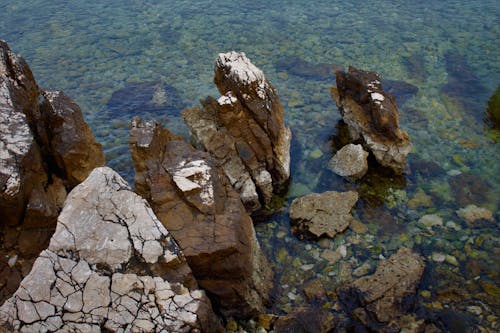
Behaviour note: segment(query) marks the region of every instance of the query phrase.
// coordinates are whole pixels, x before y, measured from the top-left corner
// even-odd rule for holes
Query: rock
[[[292,231],[297,234],[309,238],[317,239],[323,236],[334,238],[336,234],[344,231],[353,220],[351,210],[358,200],[358,195],[355,191],[342,192],[328,191],[321,194],[313,193],[294,200],[290,207],[290,216],[292,227]]]
[[[397,252],[388,259],[380,261],[375,272],[371,275],[361,277],[353,282],[349,286],[339,290],[339,296],[342,302],[347,309],[356,309],[356,316],[367,318],[367,325],[380,325],[380,323],[388,323],[396,320],[405,314],[409,306],[407,297],[413,295],[416,291],[424,271],[425,266],[424,259],[407,248],[401,248]],[[376,322],[369,322],[374,319]]]
[[[67,188],[70,189],[83,181],[95,167],[102,166],[105,164],[105,160],[101,145],[95,139],[89,127],[85,122],[79,106],[69,97],[60,91],[46,90],[42,92],[44,98],[40,106],[43,127],[38,131],[41,143],[52,159],[57,167],[57,172],[61,173],[60,177],[64,179],[67,183]]]
[[[273,325],[275,320],[277,319],[277,316],[272,314],[260,314],[258,317],[258,326],[264,328],[264,329],[269,330],[271,329]]]
[[[441,217],[437,215],[433,214],[428,214],[421,217],[418,222],[424,225],[428,228],[432,228],[434,226],[443,226],[443,221]]]
[[[55,227],[58,214],[61,210],[68,191],[88,176],[92,169],[104,164],[104,156],[100,145],[96,142],[84,121],[80,109],[70,98],[59,92],[53,91],[43,91],[39,88],[29,67],[21,57],[13,53],[5,42],[0,41],[0,257],[13,254],[19,255],[22,260],[16,262],[12,269],[17,272],[29,272],[29,268],[40,252],[46,247]],[[18,278],[9,281],[9,275],[1,275],[0,280],[0,305],[17,287],[11,283]],[[9,292],[3,290],[6,285]]]
[[[398,172],[402,172],[406,162],[406,157],[412,148],[408,134],[399,128],[398,115],[398,109],[393,97],[382,89],[380,78],[377,73],[359,70],[351,66],[347,72],[337,71],[337,87],[332,89],[332,95],[336,102],[344,121],[348,125],[351,138],[355,140],[361,139],[365,148],[373,153],[378,162],[382,165],[392,168]]]
[[[368,152],[364,151],[361,145],[348,144],[339,150],[332,159],[328,162],[328,168],[338,175],[352,179],[357,179],[361,178],[365,175],[368,170]]]
[[[426,194],[424,190],[420,188],[419,188],[413,196],[408,202],[407,204],[408,208],[413,209],[415,209],[421,207],[431,207],[433,206],[432,197]]]
[[[491,190],[491,186],[487,181],[480,177],[470,173],[463,173],[458,175],[450,177],[448,181],[451,188],[453,194],[459,205],[463,207],[472,204],[480,204],[487,203],[489,194]]]
[[[238,193],[234,191],[225,175],[206,152],[197,151],[187,143],[152,121],[143,121],[137,117],[132,120],[130,146],[136,172],[135,178],[136,192],[148,200],[157,216],[172,234],[182,250],[198,282],[208,293],[226,317],[245,318],[264,312],[264,305],[268,300],[272,277],[272,273],[257,241],[252,221],[241,202]]]
[[[464,208],[462,208],[456,211],[457,215],[464,220],[469,224],[473,224],[474,222],[478,220],[482,220],[493,221],[493,213],[489,210],[485,208],[475,206],[477,205],[468,205]]]
[[[147,112],[164,113],[171,115],[178,115],[180,110],[184,109],[185,105],[177,89],[160,81],[148,81],[146,82],[138,82],[128,83],[122,88],[113,93],[107,102],[107,110],[111,119],[116,119],[124,116],[129,120],[131,116],[142,115]]]
[[[324,333],[333,331],[336,325],[334,315],[330,312],[326,310],[314,308],[306,308],[302,307],[294,310],[292,313],[277,319],[274,325],[274,332],[279,333],[289,332],[306,333]]]
[[[280,191],[288,181],[290,174],[290,151],[291,131],[284,126],[283,109],[274,88],[266,78],[261,70],[251,63],[244,53],[230,52],[217,56],[214,81],[222,96],[217,100],[210,96],[202,102],[202,108],[195,107],[183,111],[182,115],[196,140],[212,155],[217,166],[221,167],[240,196],[248,212],[254,212],[270,202],[273,193]]]
[[[199,290],[183,255],[169,233],[156,217],[146,201],[131,191],[127,183],[114,170],[104,167],[95,169],[84,182],[79,185],[69,194],[48,249],[42,252],[14,295],[0,307],[0,324],[21,332],[44,331],[110,331],[171,331],[188,332],[196,329],[206,331],[220,331],[221,327],[204,292]]]
[[[492,127],[495,129],[500,130],[500,85],[499,85],[492,96],[490,98],[488,102],[487,111],[487,121],[491,123]]]
[[[320,280],[316,279],[315,279],[306,283],[303,288],[303,292],[306,297],[310,302],[313,301],[321,301],[326,299],[326,291],[323,285]]]
[[[342,70],[342,67],[338,65],[325,63],[314,64],[306,61],[298,57],[291,56],[281,60],[276,63],[276,68],[281,71],[284,71],[296,76],[303,77],[308,79],[331,80],[334,76],[336,70]]]

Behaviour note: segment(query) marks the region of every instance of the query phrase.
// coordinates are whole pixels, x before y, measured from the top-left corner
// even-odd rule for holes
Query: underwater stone
[[[500,130],[500,86],[498,86],[494,93],[490,98],[488,102],[487,111],[487,120],[492,123],[491,124],[494,129]]]
[[[355,140],[361,139],[365,148],[372,152],[380,164],[392,168],[397,172],[402,172],[405,166],[407,156],[412,148],[409,137],[406,133],[399,128],[398,109],[393,97],[383,90],[380,77],[377,73],[360,70],[350,65],[348,72],[337,72],[337,87],[332,88],[332,95],[336,102],[344,121],[348,126],[351,138]]]
[[[365,175],[368,170],[368,153],[363,149],[361,145],[348,144],[339,150],[332,159],[328,162],[328,168],[340,176],[355,180],[361,178]]]
[[[202,109],[196,107],[184,110],[182,115],[196,140],[211,154],[217,166],[222,168],[249,212],[253,212],[270,203],[273,193],[280,192],[287,183],[290,175],[290,150],[291,132],[284,124],[283,108],[274,88],[261,71],[244,54],[233,52],[220,54],[216,60],[214,82],[222,95],[218,100],[208,97],[202,104]]]
[[[292,227],[292,231],[302,237],[317,239],[323,236],[334,238],[337,233],[343,232],[347,228],[353,219],[351,214],[351,210],[356,203],[359,197],[357,193],[353,191],[343,192],[328,191],[320,194],[315,193],[304,196],[294,200],[290,207],[290,216]]]
[[[473,224],[475,221],[482,220],[493,221],[493,213],[489,210],[485,208],[479,207],[475,205],[471,204],[472,205],[468,205],[464,208],[462,208],[456,211],[456,214],[464,220],[469,224]]]
[[[432,228],[434,226],[443,226],[443,221],[441,217],[437,215],[433,214],[429,214],[421,217],[418,222],[424,225],[428,228]]]

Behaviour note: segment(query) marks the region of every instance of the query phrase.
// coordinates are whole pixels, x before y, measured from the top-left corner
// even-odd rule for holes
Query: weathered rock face
[[[207,153],[198,151],[178,137],[172,134],[155,122],[134,118],[131,127],[130,147],[136,171],[135,182],[137,192],[149,201],[155,213],[171,233],[180,246],[200,286],[204,288],[225,316],[247,317],[263,311],[271,285],[271,272],[257,242],[252,222],[240,200],[238,193],[233,190],[222,170],[214,164]]]
[[[359,197],[357,193],[353,191],[343,192],[328,191],[320,194],[314,193],[295,199],[290,206],[290,216],[292,227],[292,231],[302,237],[317,239],[321,237],[334,237],[336,234],[344,231],[354,219],[350,213],[352,208],[356,203]]]
[[[156,217],[146,201],[131,191],[126,182],[114,170],[104,167],[95,169],[88,178],[71,192],[59,217],[56,231],[51,240],[49,248],[41,253],[30,272],[12,298],[6,301],[0,309],[0,324],[22,332],[45,331],[78,331],[99,332],[103,329],[111,331],[171,331],[186,332],[196,329],[215,332],[219,327],[205,293],[199,290],[183,255],[169,233]]]
[[[55,227],[56,221],[68,191],[87,176],[93,168],[104,164],[104,157],[100,145],[96,143],[83,119],[80,109],[69,98],[58,92],[48,91],[44,92],[39,89],[29,67],[23,59],[12,52],[5,42],[0,41],[0,258],[0,303],[16,290],[21,277],[28,273],[31,265],[42,249],[46,247]]]
[[[43,122],[43,126],[38,133],[42,145],[54,161],[58,171],[67,184],[67,188],[72,188],[82,182],[90,173],[95,167],[105,165],[105,160],[101,145],[96,141],[89,127],[85,122],[80,108],[72,99],[60,91],[46,90],[42,92],[44,98],[40,106],[40,112]]]
[[[244,53],[231,52],[219,55],[215,65],[215,76],[214,81],[222,96],[216,100],[210,97],[202,102],[202,108],[191,108],[183,111],[182,115],[196,139],[212,156],[217,166],[222,167],[232,185],[240,195],[245,206],[249,212],[257,211],[264,205],[270,202],[273,192],[278,192],[288,180],[290,175],[290,151],[291,131],[284,126],[283,109],[274,88],[265,77],[262,71],[252,64]]]
[[[355,180],[361,178],[365,175],[368,170],[368,160],[367,162],[368,153],[363,149],[361,145],[348,144],[339,150],[332,159],[328,162],[328,168],[340,176]]]
[[[374,274],[362,277],[356,280],[349,286],[339,291],[339,295],[343,303],[352,310],[352,314],[365,325],[370,326],[395,321],[406,313],[408,304],[402,299],[415,293],[419,284],[425,268],[424,259],[407,248],[401,248],[397,252],[388,259],[380,262]]]
[[[353,140],[361,139],[365,147],[372,152],[380,164],[392,168],[396,171],[402,171],[405,165],[406,157],[412,148],[408,134],[399,128],[398,115],[398,109],[393,97],[382,89],[380,78],[375,72],[369,72],[350,67],[348,72],[337,72],[336,79],[337,87],[332,89],[332,95],[338,106],[343,119],[348,125],[350,134]]]

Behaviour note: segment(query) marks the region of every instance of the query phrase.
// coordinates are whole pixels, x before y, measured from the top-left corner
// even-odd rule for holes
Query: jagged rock
[[[339,150],[329,162],[328,164],[328,168],[338,175],[352,179],[357,179],[361,178],[365,175],[368,170],[368,153],[363,149],[361,145],[348,144]]]
[[[347,287],[343,288],[338,292],[341,300],[344,305],[351,313],[355,317],[365,325],[376,327],[383,323],[395,322],[405,314],[411,304],[407,298],[415,293],[419,284],[425,268],[424,260],[420,255],[413,253],[409,248],[401,248],[393,255],[389,259],[383,260],[379,263],[374,274],[362,277],[354,281]]]
[[[13,53],[4,41],[0,41],[0,256],[19,257],[15,264],[8,268],[0,261],[0,270],[13,272],[12,276],[20,277],[29,272],[29,268],[40,252],[46,247],[55,227],[56,221],[68,191],[87,176],[93,168],[104,164],[104,157],[100,145],[96,143],[83,119],[81,112],[77,105],[61,93],[50,91],[44,92],[39,89],[30,68],[21,57]],[[15,290],[20,279],[16,278],[10,281],[11,274],[1,274],[0,279],[0,303]]]
[[[215,165],[208,154],[197,150],[153,121],[143,121],[139,118],[133,118],[131,126],[130,148],[136,171],[135,179],[136,191],[149,201],[158,217],[171,233],[182,249],[198,282],[209,294],[225,316],[246,317],[262,312],[269,296],[272,274],[258,244],[253,227],[252,221],[241,202],[239,195],[235,192],[221,169]]]
[[[338,106],[343,119],[348,124],[350,135],[353,140],[361,139],[365,148],[372,152],[380,164],[401,172],[405,165],[406,157],[412,148],[408,134],[399,128],[398,115],[398,109],[393,97],[382,89],[380,78],[377,73],[359,70],[351,66],[347,72],[338,71],[336,79],[337,87],[332,89],[332,95]]]
[[[60,91],[50,90],[46,90],[42,92],[44,98],[40,106],[40,111],[43,121],[43,127],[38,131],[42,147],[45,148],[57,167],[62,177],[67,183],[67,188],[72,188],[82,182],[90,173],[94,168],[105,164],[105,160],[101,145],[95,139],[89,127],[85,122],[80,108],[71,98]]]
[[[131,191],[127,183],[113,170],[103,167],[94,170],[87,179],[71,192],[59,217],[56,231],[51,240],[49,248],[41,253],[30,272],[12,298],[6,301],[0,309],[0,325],[22,332],[47,331],[129,331],[143,332],[162,331],[188,332],[192,330],[215,331],[221,328],[203,291],[199,290],[183,255],[169,233],[156,217],[146,201]]]
[[[334,238],[336,234],[344,231],[354,219],[351,214],[351,210],[356,203],[359,197],[357,193],[353,191],[343,192],[328,191],[320,194],[314,193],[295,199],[290,206],[290,216],[292,227],[292,231],[300,236],[316,239],[325,236]]]
[[[202,108],[194,107],[183,111],[182,116],[190,128],[194,137],[212,156],[217,166],[222,167],[232,185],[240,195],[245,206],[249,212],[257,211],[264,205],[270,202],[273,192],[278,192],[288,180],[290,175],[290,151],[291,131],[284,126],[283,111],[276,92],[261,70],[251,63],[244,53],[230,52],[218,56],[215,66],[215,84],[222,95],[217,101],[210,96],[202,102]]]

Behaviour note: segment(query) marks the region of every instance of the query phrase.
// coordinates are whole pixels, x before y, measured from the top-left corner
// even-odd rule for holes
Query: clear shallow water
[[[64,1],[33,1],[13,2],[0,0],[0,36],[28,61],[40,85],[65,91],[79,103],[98,140],[103,144],[110,165],[131,180],[132,165],[128,157],[128,123],[134,112],[110,112],[109,100],[117,90],[125,89],[125,96],[143,85],[146,96],[158,85],[168,85],[166,100],[174,100],[178,108],[196,104],[198,99],[218,94],[212,82],[214,61],[217,53],[232,50],[244,51],[276,87],[285,108],[286,121],[294,133],[292,174],[293,178],[286,206],[268,222],[258,224],[257,229],[263,248],[274,263],[277,279],[273,311],[284,312],[305,301],[301,291],[304,281],[318,277],[331,291],[342,282],[342,273],[368,263],[373,269],[380,255],[387,257],[402,245],[413,247],[426,256],[429,264],[417,304],[436,313],[447,308],[466,313],[477,323],[492,328],[499,314],[499,247],[500,150],[498,132],[485,130],[482,120],[488,99],[500,82],[500,12],[497,1],[383,1],[370,5],[363,1],[258,1],[242,4],[229,1],[90,1],[75,3]],[[335,80],[319,73],[310,75],[295,68],[324,68],[317,64],[350,65],[379,72],[384,78],[407,82],[419,88],[418,93],[400,105],[400,123],[412,139],[415,150],[408,160],[412,173],[402,177],[391,177],[375,171],[356,184],[345,182],[326,169],[326,164],[335,151],[331,136],[337,134],[336,125],[340,116],[328,92]],[[287,205],[297,195],[328,190],[343,190],[355,188],[362,194],[355,214],[368,229],[364,232],[349,231],[331,241],[312,243],[297,240],[288,230]],[[454,211],[471,203],[492,210],[495,221],[471,226],[458,217]],[[172,131],[187,136],[189,132],[174,110],[167,107],[146,111],[144,116],[161,120]],[[425,214],[434,214],[459,226],[426,228],[417,222]],[[346,244],[347,256],[333,265],[320,257],[326,249],[336,249]],[[409,201],[422,191],[430,197],[432,203],[416,207]],[[452,255],[459,265],[433,261],[434,253]],[[465,295],[452,298],[451,286],[465,290]],[[475,314],[470,306],[479,306],[482,314]]]

